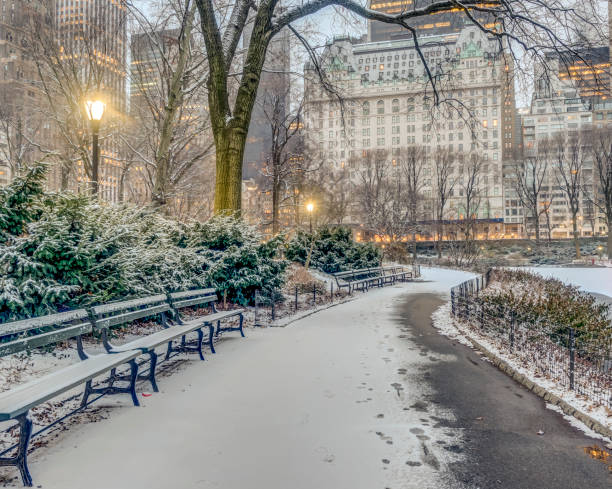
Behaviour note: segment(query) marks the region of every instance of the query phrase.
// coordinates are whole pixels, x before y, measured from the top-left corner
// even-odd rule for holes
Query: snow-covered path
[[[220,344],[217,356],[207,355],[207,362],[192,361],[177,373],[160,379],[161,393],[142,399],[143,408],[114,407],[107,420],[71,428],[52,444],[33,453],[30,466],[36,483],[46,488],[163,488],[284,489],[435,488],[454,487],[446,479],[445,467],[458,456],[443,447],[456,445],[461,437],[459,429],[433,427],[440,420],[452,421],[452,414],[434,408],[425,413],[419,407],[429,387],[410,382],[410,374],[440,360],[406,340],[411,334],[394,323],[395,308],[411,292],[445,291],[469,275],[460,272],[428,271],[425,276],[433,281],[374,290],[355,301],[332,308],[299,321],[286,328],[248,330],[248,338],[229,337]]]

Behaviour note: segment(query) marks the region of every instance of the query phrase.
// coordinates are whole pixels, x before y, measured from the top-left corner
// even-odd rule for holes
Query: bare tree
[[[591,144],[589,145],[595,168],[595,185],[593,202],[596,208],[605,215],[608,230],[607,245],[607,253],[609,258],[612,257],[612,132],[607,128],[592,131],[591,139]]]
[[[540,219],[548,207],[542,205],[542,195],[548,173],[548,154],[541,148],[537,149],[541,152],[533,156],[529,156],[515,161],[513,165],[513,173],[512,177],[518,199],[523,209],[529,213],[534,229],[536,245],[540,244]],[[528,233],[528,222],[525,215],[525,227]]]
[[[455,241],[451,248],[451,255],[456,265],[470,265],[475,261],[479,254],[479,250],[475,238],[476,227],[481,206],[483,194],[481,184],[482,174],[484,161],[478,154],[471,154],[464,158],[463,155],[460,155],[460,165],[465,165],[464,167],[460,166],[460,176],[458,182],[460,206],[460,213],[457,225],[458,230],[462,236],[457,236]],[[459,242],[460,237],[463,239]]]
[[[578,260],[581,256],[580,247],[580,236],[578,226],[578,215],[580,211],[580,207],[582,192],[582,176],[586,154],[585,143],[581,133],[575,132],[569,133],[560,133],[554,136],[552,143],[553,147],[552,152],[553,163],[555,167],[555,177],[557,185],[564,195],[568,209],[571,215],[572,231],[575,249],[575,255]]]
[[[436,246],[439,259],[442,257],[441,241],[444,234],[444,222],[446,215],[446,208],[449,200],[453,193],[455,185],[455,179],[452,179],[453,165],[456,160],[456,155],[447,149],[439,149],[434,155],[433,163],[434,179],[434,183],[433,187],[434,193],[434,204],[436,224]]]
[[[28,117],[29,113],[24,114],[11,110],[9,103],[2,100],[0,103],[0,141],[4,142],[0,146],[0,163],[7,167],[11,175],[18,175],[39,154],[36,135],[40,129],[41,121],[36,120],[32,117]]]
[[[299,24],[306,18],[328,7],[333,7],[351,15],[400,26],[407,30],[412,36],[434,104],[440,103],[440,85],[447,77],[432,68],[432,62],[423,56],[418,31],[412,24],[413,20],[433,14],[455,11],[469,22],[499,41],[500,52],[505,49],[509,60],[514,59],[518,69],[536,58],[546,62],[545,52],[553,48],[571,55],[584,47],[584,39],[576,39],[576,20],[586,21],[597,27],[597,20],[601,17],[596,0],[584,0],[578,9],[569,8],[563,0],[507,0],[484,3],[480,0],[438,0],[390,14],[370,9],[352,0],[310,0],[286,7],[276,0],[237,0],[221,6],[209,0],[195,0],[198,7],[210,71],[207,81],[209,107],[216,148],[217,170],[215,197],[215,212],[240,211],[243,155],[248,129],[267,50],[272,38],[284,29],[289,28],[304,45],[316,65],[320,67],[313,48],[299,31]],[[252,33],[245,51],[241,70],[236,74],[231,68],[236,65],[237,48],[248,20],[251,24]],[[230,85],[235,79],[238,84],[234,98]]]
[[[387,151],[377,151],[368,151],[364,157],[359,159],[355,162],[356,172],[356,184],[354,192],[354,199],[358,208],[356,216],[368,232],[373,234],[383,241],[391,244],[400,243],[406,240],[407,235],[414,230],[417,223],[417,211],[413,206],[414,199],[411,193],[411,185],[407,180],[411,175],[412,165],[418,163],[418,158],[406,157],[403,164],[407,166],[402,169],[402,163],[397,159],[389,160]],[[420,182],[420,168],[415,169],[417,184],[412,183],[414,189]]]
[[[302,150],[297,137],[302,129],[302,103],[299,102],[291,108],[287,106],[290,88],[284,90],[279,86],[277,91],[271,87],[263,92],[260,103],[269,126],[271,137],[270,146],[267,152],[266,164],[262,173],[268,183],[272,196],[272,235],[278,234],[280,226],[280,209],[288,201],[294,197],[295,182],[294,178],[298,172],[306,171],[302,163]]]
[[[133,120],[128,136],[124,139],[131,153],[131,160],[148,168],[142,175],[148,180],[153,205],[165,208],[176,195],[177,188],[196,165],[202,165],[207,156],[212,154],[214,144],[209,132],[209,122],[206,111],[206,98],[202,92],[207,70],[205,57],[197,51],[197,37],[194,31],[195,4],[184,0],[172,0],[158,8],[153,18],[150,13],[140,12],[135,6],[130,7],[137,27],[132,35],[132,63],[131,82],[132,88],[130,113]]]
[[[424,147],[420,146],[409,146],[400,150],[398,161],[394,160],[399,166],[399,170],[401,174],[399,181],[403,180],[405,188],[405,195],[396,195],[395,198],[406,198],[408,206],[408,211],[407,216],[412,237],[413,257],[413,262],[416,263],[417,259],[417,243],[416,238],[419,227],[419,223],[420,209],[419,202],[423,200],[423,188],[424,182],[423,177],[426,158],[426,151]]]

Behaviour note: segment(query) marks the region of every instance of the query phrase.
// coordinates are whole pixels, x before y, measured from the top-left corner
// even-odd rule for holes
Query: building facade
[[[516,149],[516,119],[511,61],[500,51],[497,42],[473,25],[456,33],[422,37],[420,42],[423,53],[433,74],[438,76],[442,105],[434,105],[434,95],[423,65],[411,39],[366,43],[344,38],[336,39],[326,50],[326,71],[345,99],[344,108],[319,85],[315,73],[305,74],[307,100],[305,117],[307,154],[318,157],[325,167],[340,172],[349,167],[348,174],[354,185],[358,184],[360,169],[372,161],[371,154],[382,155],[391,172],[402,154],[416,147],[422,148],[427,156],[423,172],[422,203],[435,199],[435,153],[445,150],[455,155],[451,176],[455,187],[448,206],[446,220],[461,221],[469,214],[479,222],[479,233],[491,237],[504,237],[504,207],[503,166]],[[469,161],[479,160],[477,209],[466,209],[463,187],[467,184]],[[423,221],[433,220],[432,206],[424,206]],[[359,218],[355,212],[347,219],[356,225]]]
[[[587,84],[582,76],[568,77],[564,62],[554,70],[554,62],[548,65],[544,74],[544,68],[536,66],[535,73],[536,85],[528,112],[522,119],[524,159],[528,164],[545,165],[546,170],[539,199],[539,205],[542,210],[542,217],[540,221],[540,232],[544,237],[549,233],[552,238],[569,238],[573,236],[573,227],[567,194],[564,190],[563,172],[579,173],[578,191],[579,195],[578,234],[585,237],[603,235],[608,232],[602,214],[594,203],[597,182],[592,155],[590,134],[593,129],[612,128],[612,107],[606,92],[594,94],[594,90],[602,90],[601,85],[592,79]],[[599,62],[607,64],[607,48],[598,48],[596,55]],[[524,219],[525,233],[533,231],[533,224]],[[520,202],[512,201],[513,207],[520,206]],[[601,51],[606,51],[605,57]]]
[[[78,68],[78,79],[74,82],[89,96],[102,97],[107,105],[101,127],[100,163],[99,174],[99,198],[112,202],[118,202],[120,183],[122,176],[122,159],[123,145],[116,135],[124,121],[127,111],[127,30],[128,12],[125,0],[55,0],[55,30],[61,61],[69,63]],[[69,187],[74,190],[84,190],[89,184],[83,163],[79,161],[70,179]]]
[[[53,26],[53,0],[34,0],[26,2],[16,2],[12,0],[0,0],[0,179],[0,185],[6,185],[23,165],[41,156],[29,141],[50,138],[49,124],[40,108],[43,96],[41,91],[36,66],[28,52],[32,44],[31,34],[34,28],[50,33]]]
[[[243,157],[243,179],[256,179],[260,176],[262,168],[265,164],[272,143],[271,124],[268,118],[273,109],[269,106],[274,103],[273,99],[279,97],[283,100],[282,104],[289,109],[291,88],[290,77],[291,63],[289,30],[284,29],[273,38],[266,53],[266,58],[258,89],[258,94],[253,110]],[[250,39],[250,24],[249,28],[245,29],[245,40]],[[244,42],[247,47],[248,42]]]
[[[435,13],[425,16],[420,16],[407,22],[415,29],[418,35],[428,36],[432,35],[457,34],[468,24],[473,24],[461,9],[456,8],[449,12]],[[402,39],[409,39],[413,34],[402,26],[370,20],[368,24],[368,41],[372,42],[387,41]],[[396,15],[408,11],[425,7],[435,2],[435,0],[371,0],[369,6],[373,10],[391,15]],[[493,21],[484,17],[481,13],[472,11],[472,15],[479,22],[489,28],[495,27]]]

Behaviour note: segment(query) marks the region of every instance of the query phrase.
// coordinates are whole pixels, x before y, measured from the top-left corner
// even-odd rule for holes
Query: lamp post
[[[312,216],[314,208],[314,204],[311,202],[309,202],[306,206],[306,208],[309,214],[309,226],[310,232],[312,235],[313,229],[313,227]]]
[[[91,191],[94,196],[98,196],[99,182],[99,162],[100,158],[99,149],[99,136],[100,122],[105,111],[106,105],[102,100],[87,100],[85,103],[86,112],[87,116],[91,123],[92,133],[92,153],[91,174],[92,180]]]

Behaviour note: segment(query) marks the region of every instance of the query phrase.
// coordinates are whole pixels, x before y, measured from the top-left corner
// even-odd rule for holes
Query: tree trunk
[[[279,189],[278,178],[275,171],[272,192],[272,230],[273,236],[277,235],[279,231]]]
[[[413,248],[413,263],[416,264],[417,260],[417,247],[416,234],[416,230],[413,230],[412,234]]]
[[[438,225],[438,231],[437,244],[436,242],[437,247],[438,259],[442,259],[442,252],[441,247],[443,232],[443,224],[441,220],[439,220]]]
[[[216,138],[216,175],[214,209],[215,214],[230,214],[239,213],[241,209],[242,171],[242,163],[247,133],[248,129],[239,127],[222,129]]]
[[[607,223],[608,232],[607,233],[607,252],[608,260],[612,260],[612,208],[608,208],[606,213]]]
[[[540,243],[540,236],[539,219],[539,215],[537,212],[537,208],[536,211],[533,216],[534,220],[535,232],[535,237],[536,247],[538,247]]]
[[[581,257],[580,246],[578,230],[577,221],[577,215],[573,213],[572,220],[573,233],[574,243],[575,247],[576,259],[580,259]]]

